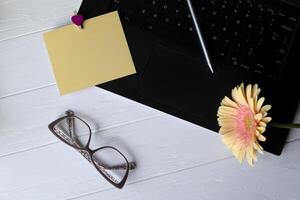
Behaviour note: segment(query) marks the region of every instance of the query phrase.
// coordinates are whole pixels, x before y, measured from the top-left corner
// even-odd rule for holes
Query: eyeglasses
[[[90,144],[92,131],[89,125],[83,120],[75,115],[73,111],[70,110],[66,111],[66,116],[60,118],[52,122],[48,127],[53,134],[62,141],[70,146],[74,148],[82,154],[89,162],[95,166],[95,167],[104,178],[113,185],[118,188],[122,188],[126,181],[130,170],[134,169],[136,165],[134,162],[128,162],[127,158],[117,149],[111,146],[106,146],[98,148],[94,150],[89,148]],[[88,134],[88,137],[81,136],[77,133],[81,133],[81,135]]]

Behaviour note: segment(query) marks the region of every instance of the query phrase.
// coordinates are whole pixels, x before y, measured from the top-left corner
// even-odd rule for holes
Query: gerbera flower
[[[264,97],[258,98],[258,96],[261,90],[259,89],[257,83],[253,86],[249,84],[245,89],[243,82],[242,84],[234,88],[231,94],[233,99],[231,99],[226,96],[222,101],[217,113],[218,121],[220,128],[219,132],[220,132],[222,136],[222,140],[226,146],[230,149],[235,157],[241,162],[246,158],[249,164],[253,167],[254,161],[257,161],[256,154],[258,152],[263,153],[263,148],[260,146],[259,141],[265,142],[267,140],[263,135],[267,125],[267,123],[271,121],[271,117],[267,117],[267,112],[271,109],[270,105],[263,105],[265,99]]]

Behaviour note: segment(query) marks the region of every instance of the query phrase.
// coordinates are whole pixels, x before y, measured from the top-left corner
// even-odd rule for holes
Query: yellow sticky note
[[[83,25],[83,29],[79,29],[76,25],[72,24],[44,34],[44,37],[50,59],[59,90],[61,95],[106,82],[132,74],[136,73],[134,65],[122,27],[119,17],[117,12],[112,12],[91,19],[85,20]]]

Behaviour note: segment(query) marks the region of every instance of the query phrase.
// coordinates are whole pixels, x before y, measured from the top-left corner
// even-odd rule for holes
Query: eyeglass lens
[[[69,116],[69,117],[64,118],[57,123],[53,128],[54,130],[61,139],[68,143],[72,146],[82,148],[86,147],[86,144],[87,146],[90,135],[90,130],[86,123],[85,123],[81,120],[73,116]]]

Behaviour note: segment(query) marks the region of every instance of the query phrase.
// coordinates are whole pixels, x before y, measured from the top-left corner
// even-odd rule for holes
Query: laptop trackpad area
[[[216,111],[221,99],[220,95],[223,93],[218,85],[218,82],[214,81],[215,77],[210,71],[203,56],[199,52],[199,57],[194,58],[163,46],[158,45],[154,49],[150,59],[142,76],[139,89],[140,94],[144,97],[155,101],[160,104],[187,114],[198,120],[203,120],[211,126],[215,127],[216,117]]]

